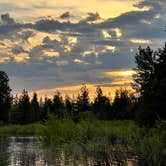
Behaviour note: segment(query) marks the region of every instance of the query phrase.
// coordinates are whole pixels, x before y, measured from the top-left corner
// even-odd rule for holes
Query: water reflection
[[[44,159],[44,151],[43,151],[41,143],[36,139],[33,137],[8,137],[10,138],[1,137],[0,140],[0,165],[9,166],[46,166],[47,164],[45,160]]]
[[[70,152],[69,151],[65,152],[65,149],[61,149],[54,146],[51,147],[45,146],[39,141],[34,137],[10,137],[6,138],[1,136],[0,139],[0,166],[55,166],[59,166],[59,165],[63,166],[67,166],[72,165],[72,166],[79,165],[91,165],[90,163],[88,164],[88,161],[82,160],[79,158],[75,159],[74,157],[72,160],[71,156],[72,156]]]
[[[92,154],[88,152],[86,148],[81,145],[82,146],[76,146],[72,144],[65,144],[65,146],[58,148],[54,146],[45,146],[39,141],[34,137],[8,137],[8,138],[0,136],[0,166],[71,166],[94,166],[110,166],[125,165],[120,162],[121,161],[117,162],[116,160],[110,160],[110,159],[105,152],[104,154],[103,148],[100,148],[101,151],[102,149],[102,153],[94,153],[94,150]],[[128,162],[128,165],[134,166],[138,164],[134,161],[132,161]],[[111,154],[111,152],[108,153]]]

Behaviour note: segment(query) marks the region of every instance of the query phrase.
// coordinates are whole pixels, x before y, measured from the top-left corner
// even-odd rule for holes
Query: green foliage
[[[87,158],[91,158],[94,163],[108,162],[108,161],[112,162],[117,161],[124,165],[130,158],[138,160],[140,165],[163,165],[165,158],[166,151],[165,150],[166,130],[166,125],[165,121],[159,121],[154,128],[141,128],[132,121],[123,120],[103,121],[89,119],[83,120],[76,124],[70,119],[59,119],[53,115],[49,115],[49,119],[46,123],[42,124],[38,123],[29,125],[16,125],[0,127],[0,135],[10,135],[14,136],[21,135],[35,135],[48,146],[50,146],[55,150],[59,148],[64,150],[64,158],[73,157],[73,160],[81,160],[87,161]]]
[[[159,162],[161,166],[164,160],[165,150],[164,146],[165,136],[165,125],[162,124],[166,122],[161,122],[155,128],[151,129],[145,128],[141,128],[132,121],[111,121],[85,120],[81,120],[79,123],[75,124],[72,120],[68,119],[60,120],[53,116],[50,116],[48,121],[45,125],[40,127],[37,131],[37,133],[44,142],[48,145],[62,146],[67,148],[66,153],[70,151],[74,154],[81,155],[88,157],[94,158],[94,161],[102,160],[107,161],[115,160],[123,162],[127,161],[128,158],[134,158],[138,155],[139,162],[143,165],[154,165]],[[77,152],[73,152],[74,150]]]

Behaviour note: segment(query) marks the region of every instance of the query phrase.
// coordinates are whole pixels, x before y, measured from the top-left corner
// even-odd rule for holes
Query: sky
[[[135,66],[134,58],[137,52],[139,46],[145,47],[148,45],[155,49],[163,46],[166,38],[165,25],[166,27],[166,5],[165,0],[84,0],[83,2],[79,0],[28,0],[24,1],[20,0],[0,0],[0,70],[6,71],[10,79],[10,84],[13,94],[20,93],[24,89],[28,90],[31,95],[35,90],[41,97],[46,95],[50,97],[55,93],[57,89],[63,94],[77,94],[82,84],[86,84],[92,96],[94,96],[96,86],[100,85],[106,95],[113,95],[116,88],[123,87],[130,88],[133,72],[132,70]]]

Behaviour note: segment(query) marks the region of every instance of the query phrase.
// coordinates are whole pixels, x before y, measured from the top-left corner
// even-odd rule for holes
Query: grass
[[[37,135],[41,136],[42,141],[50,145],[56,145],[54,147],[63,146],[63,149],[66,149],[66,157],[68,154],[72,154],[73,158],[84,157],[89,157],[95,161],[101,160],[108,161],[115,160],[121,162],[126,162],[128,158],[138,158],[139,164],[145,166],[143,165],[147,165],[156,166],[165,164],[166,147],[165,149],[166,131],[166,122],[159,122],[154,129],[145,128],[141,128],[133,121],[109,121],[87,120],[82,120],[76,125],[72,120],[68,119],[63,120],[59,120],[54,117],[50,117],[50,119],[44,126],[40,126],[37,131]]]
[[[19,135],[24,136],[34,136],[36,135],[38,126],[41,126],[41,124],[37,124],[36,122],[36,124],[20,125],[12,125],[0,126],[0,135],[3,136],[21,136]]]

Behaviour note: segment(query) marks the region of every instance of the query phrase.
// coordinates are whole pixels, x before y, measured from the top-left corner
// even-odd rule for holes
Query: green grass
[[[41,136],[42,141],[50,145],[55,145],[55,147],[62,145],[65,150],[66,148],[66,156],[70,154],[74,155],[73,158],[78,158],[78,156],[84,157],[88,156],[96,160],[106,160],[104,159],[113,160],[124,161],[123,165],[128,158],[132,158],[138,156],[140,165],[147,165],[156,166],[161,165],[165,162],[166,148],[165,150],[166,131],[166,127],[165,122],[158,123],[156,127],[152,129],[146,128],[140,128],[135,122],[131,121],[109,121],[87,120],[82,120],[76,125],[71,119],[59,120],[51,116],[49,121],[43,126],[39,126],[37,131],[37,135]]]
[[[36,135],[38,129],[36,128],[40,128],[38,127],[42,125],[36,123],[36,124],[20,125],[12,125],[0,126],[0,135],[3,136],[21,136],[19,135],[24,136],[29,136]]]

